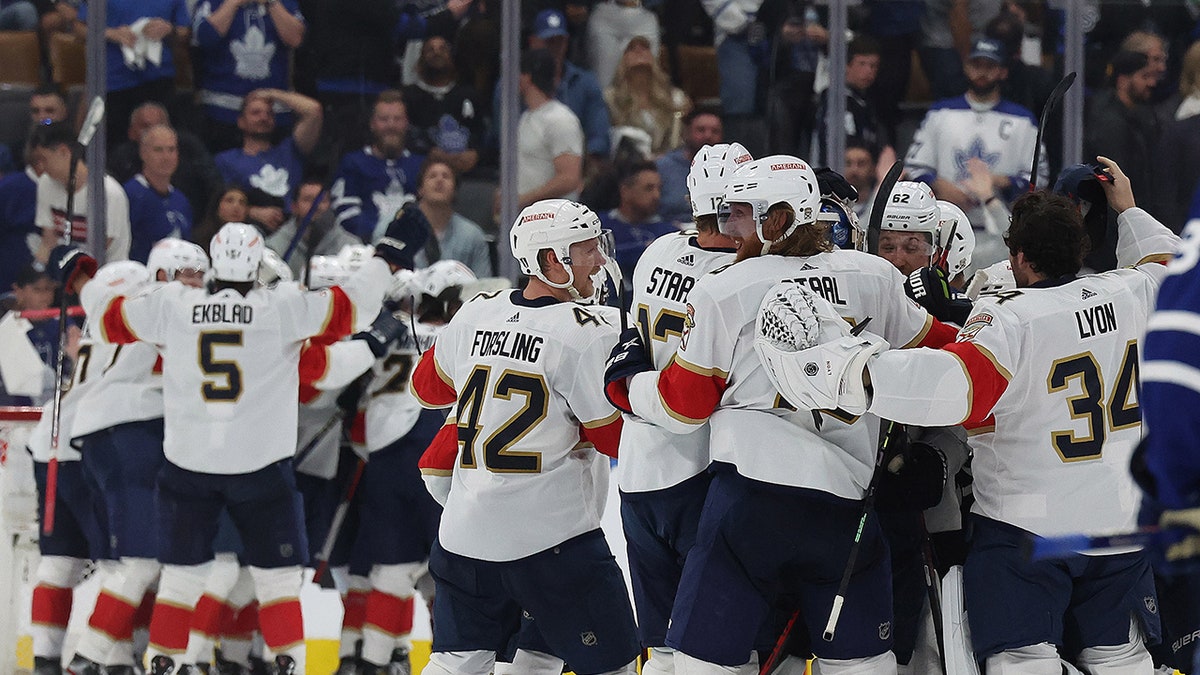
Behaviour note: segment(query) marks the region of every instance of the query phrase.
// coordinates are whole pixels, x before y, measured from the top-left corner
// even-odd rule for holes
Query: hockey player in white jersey
[[[69,443],[79,401],[99,382],[101,374],[112,362],[116,349],[94,339],[95,321],[85,321],[69,388],[63,393],[60,410],[61,441],[56,454],[58,462],[54,527],[50,533],[39,527],[39,550],[41,557],[36,573],[32,602],[32,633],[35,672],[39,675],[60,674],[63,643],[72,608],[74,587],[79,583],[88,560],[100,560],[108,557],[109,548],[107,524],[102,501],[85,472],[80,452]],[[108,266],[98,273],[90,257],[57,251],[47,266],[51,274],[74,294],[83,279],[94,274],[118,291],[132,290],[149,279],[145,267],[137,262],[124,262]],[[53,455],[51,448],[51,409],[47,407],[27,443],[33,457],[38,493],[39,523],[44,523],[48,465]],[[141,604],[140,594],[134,604]]]
[[[677,433],[688,433],[707,422],[710,430],[709,450],[715,471],[701,518],[697,539],[685,565],[667,636],[667,645],[675,649],[675,670],[685,673],[754,673],[756,635],[780,593],[798,594],[820,671],[826,673],[895,673],[891,651],[890,575],[886,550],[875,519],[868,522],[839,630],[833,642],[822,641],[819,631],[829,611],[858,524],[860,505],[873,463],[878,421],[856,419],[839,411],[797,411],[778,396],[751,349],[757,308],[768,288],[781,279],[796,279],[831,300],[845,319],[856,322],[872,317],[871,326],[899,345],[941,345],[955,334],[902,295],[902,276],[885,260],[853,250],[833,250],[826,225],[817,220],[821,193],[814,172],[802,159],[773,155],[741,166],[727,184],[721,230],[737,242],[737,262],[700,278],[689,294],[679,350],[665,370],[654,371],[637,336],[628,337],[613,352],[606,375],[609,395],[616,401],[627,386],[629,407],[636,416]]]
[[[157,480],[157,497],[160,515],[159,557],[164,566],[151,627],[151,671],[158,675],[173,673],[174,660],[185,648],[190,612],[202,590],[219,511],[225,507],[240,531],[261,607],[260,622],[266,645],[277,655],[274,667],[279,672],[304,672],[303,628],[298,597],[302,565],[307,553],[296,503],[290,456],[295,452],[297,365],[302,342],[315,336],[331,339],[350,333],[355,310],[373,313],[379,305],[392,268],[406,246],[401,231],[383,239],[376,255],[383,259],[366,264],[344,289],[306,293],[286,284],[269,291],[253,287],[264,245],[261,236],[251,226],[235,223],[224,226],[210,244],[214,281],[211,291],[169,283],[137,297],[116,296],[94,283],[84,288],[83,303],[99,320],[104,340],[120,344],[144,340],[164,347],[165,464]]]
[[[74,443],[81,444],[84,465],[99,489],[106,513],[113,566],[102,582],[100,594],[68,671],[74,675],[97,675],[103,665],[110,672],[133,664],[129,643],[133,635],[135,614],[158,578],[157,515],[154,499],[155,480],[163,462],[163,410],[160,355],[154,345],[139,342],[119,347],[101,342],[94,348],[112,351],[112,361],[96,373],[97,381],[80,399],[72,428]],[[178,282],[198,289],[208,268],[208,256],[194,243],[169,238],[156,243],[149,254],[146,267],[134,262],[113,263],[102,268],[93,282],[107,284],[113,276],[126,284],[119,292],[131,294],[140,289],[137,279]]]
[[[594,297],[605,261],[599,218],[583,204],[558,199],[540,201],[523,210],[512,227],[510,245],[522,271],[531,276],[526,289],[477,297],[463,306],[418,363],[413,380],[414,393],[428,406],[447,407],[457,402],[458,438],[461,450],[429,566],[437,586],[434,609],[434,652],[425,673],[475,675],[490,673],[498,653],[518,627],[522,611],[530,615],[553,653],[580,674],[634,673],[638,647],[632,611],[622,577],[601,531],[592,469],[596,452],[616,457],[622,417],[603,396],[603,360],[618,333],[616,310],[578,304]]]
[[[1059,674],[1059,647],[1077,655],[1076,664],[1091,673],[1150,673],[1154,669],[1144,643],[1158,638],[1159,617],[1149,565],[1142,551],[1076,556],[1057,561],[1029,561],[1020,548],[1027,536],[1126,531],[1134,526],[1139,499],[1128,470],[1130,456],[1142,433],[1137,393],[1138,344],[1165,267],[1158,264],[1174,252],[1180,240],[1135,204],[1128,180],[1113,162],[1100,157],[1114,175],[1105,188],[1119,221],[1118,261],[1134,267],[1077,278],[1087,241],[1078,209],[1066,197],[1034,192],[1015,203],[1007,241],[1018,289],[979,301],[955,343],[940,350],[890,351],[862,359],[876,347],[863,348],[860,339],[847,337],[800,351],[773,351],[782,394],[802,407],[838,405],[849,410],[866,410],[901,422],[938,425],[963,423],[992,425],[995,432],[975,437],[973,535],[965,569],[964,587],[975,652],[990,673]]]
[[[622,522],[627,545],[641,645],[652,653],[642,673],[673,673],[673,656],[666,646],[667,626],[684,559],[695,538],[699,515],[708,488],[708,428],[704,425],[685,435],[675,435],[629,414],[624,417],[618,483],[620,489]],[[677,348],[684,328],[687,294],[701,276],[734,260],[734,241],[719,232],[716,220],[726,184],[737,166],[753,159],[739,143],[701,147],[686,178],[696,230],[664,235],[649,245],[639,259],[632,278],[632,316],[656,369],[667,367]]]

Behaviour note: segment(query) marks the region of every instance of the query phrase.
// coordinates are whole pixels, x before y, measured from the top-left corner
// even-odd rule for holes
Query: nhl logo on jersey
[[[1152,614],[1157,614],[1157,602],[1155,596],[1146,596],[1142,599],[1147,610]]]
[[[594,646],[599,642],[594,632],[590,631],[587,631],[580,634],[582,644],[590,647]]]
[[[880,640],[886,640],[890,639],[892,630],[892,625],[890,621],[885,621],[879,625],[879,629],[878,632]]]
[[[814,362],[808,362],[805,366],[804,371],[806,375],[810,377],[814,377],[818,374],[819,370],[818,365]]]

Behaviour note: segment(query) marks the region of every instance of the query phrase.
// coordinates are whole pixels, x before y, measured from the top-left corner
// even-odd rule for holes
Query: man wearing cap
[[[567,106],[575,114],[584,131],[586,155],[601,161],[606,159],[610,150],[610,118],[601,88],[595,75],[590,71],[575,65],[566,59],[568,48],[567,19],[563,13],[555,9],[544,9],[536,15],[528,39],[528,49],[545,49],[553,56],[555,64],[555,74],[550,96]],[[500,110],[499,87],[498,83],[494,93],[493,110]]]
[[[1032,157],[1037,134],[1037,120],[1029,110],[1001,97],[1000,86],[1007,76],[1006,59],[1001,43],[988,39],[977,40],[963,66],[969,85],[966,94],[934,103],[917,131],[906,158],[910,179],[930,184],[937,197],[951,202],[963,209],[978,231],[984,222],[984,208],[998,198],[1009,203],[1028,190]],[[981,268],[1008,256],[1000,240],[1001,232],[977,231],[976,264]],[[1045,186],[1048,168],[1044,151],[1038,170],[1038,183]],[[977,185],[981,179],[991,190],[980,191]]]
[[[1109,68],[1111,88],[1098,93],[1091,101],[1085,118],[1084,157],[1089,159],[1101,154],[1117,162],[1130,178],[1135,194],[1147,194],[1151,192],[1149,179],[1154,166],[1152,151],[1159,134],[1159,128],[1152,107],[1148,104],[1158,77],[1154,64],[1143,52],[1120,51],[1111,59]]]

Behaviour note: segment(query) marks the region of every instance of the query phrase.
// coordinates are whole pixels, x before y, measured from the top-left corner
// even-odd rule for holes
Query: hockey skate
[[[63,675],[63,669],[60,660],[55,658],[41,657],[34,657],[34,664],[33,675]]]
[[[387,675],[411,675],[412,671],[409,653],[407,649],[401,647],[393,650],[389,663],[385,671]]]
[[[80,656],[76,655],[67,667],[65,671],[68,675],[105,675],[108,671],[102,665]]]
[[[270,671],[271,675],[296,675],[296,664],[293,658],[287,655],[278,655],[271,664]]]
[[[148,675],[185,675],[182,669],[178,670],[174,660],[162,654],[151,659]]]

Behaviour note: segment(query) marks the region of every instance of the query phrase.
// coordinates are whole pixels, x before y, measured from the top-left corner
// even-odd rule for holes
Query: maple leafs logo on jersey
[[[694,266],[695,262],[693,254],[689,253],[681,256],[677,259],[677,263],[688,266]]]
[[[1083,288],[1081,295],[1081,299],[1086,300],[1096,296],[1096,293],[1091,291],[1087,288]]]

